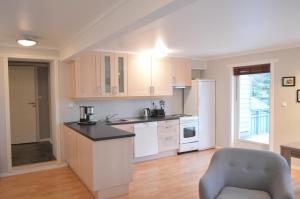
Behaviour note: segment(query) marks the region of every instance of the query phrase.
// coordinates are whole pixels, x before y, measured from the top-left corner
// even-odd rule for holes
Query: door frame
[[[57,57],[39,56],[27,56],[16,54],[12,55],[6,55],[2,56],[4,64],[4,98],[5,109],[4,111],[6,127],[6,160],[7,172],[1,173],[0,172],[0,176],[6,176],[29,172],[52,168],[63,166],[61,151],[60,120],[60,114],[59,87],[59,60]],[[15,167],[12,166],[11,139],[10,116],[9,86],[8,71],[8,59],[27,61],[38,62],[49,62],[49,71],[50,79],[49,77],[50,95],[51,100],[50,103],[50,132],[52,136],[53,148],[53,153],[57,160],[54,161],[27,165]]]
[[[235,136],[237,135],[238,129],[238,124],[236,124],[237,118],[238,117],[236,103],[235,103],[237,95],[236,91],[237,83],[236,79],[237,79],[233,74],[233,68],[238,66],[243,67],[243,66],[256,65],[269,63],[270,65],[270,126],[269,141],[269,145],[262,144],[248,141],[240,141],[246,144],[244,145],[249,147],[254,146],[255,146],[262,149],[266,149],[270,151],[274,151],[274,125],[275,117],[274,119],[275,103],[275,63],[279,61],[275,59],[271,59],[273,60],[264,60],[252,62],[248,62],[233,64],[228,65],[231,85],[230,93],[231,99],[231,115],[230,140],[230,144],[231,148],[236,146],[236,141]]]

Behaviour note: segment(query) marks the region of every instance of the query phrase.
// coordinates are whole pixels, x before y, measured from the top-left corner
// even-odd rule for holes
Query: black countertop
[[[142,118],[144,117],[136,118],[129,118],[128,121],[117,122],[109,123],[101,121],[98,122],[94,125],[81,125],[76,123],[78,122],[69,122],[65,123],[65,125],[73,130],[94,141],[108,140],[115,139],[130,137],[134,137],[136,135],[133,133],[129,132],[119,129],[112,127],[111,125],[132,124],[136,123],[151,122],[159,121],[172,120],[179,119],[179,116],[166,116],[164,117],[156,117]]]
[[[136,134],[115,128],[112,127],[103,122],[97,122],[96,124],[92,125],[81,125],[76,122],[67,122],[69,123],[65,123],[65,125],[75,131],[92,140],[95,141],[107,140],[114,139],[130,137],[136,136],[134,135]]]

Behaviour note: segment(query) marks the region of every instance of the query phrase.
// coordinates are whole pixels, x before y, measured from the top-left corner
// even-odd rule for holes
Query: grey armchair
[[[199,188],[200,199],[294,199],[294,195],[292,190],[290,173],[288,165],[285,159],[284,159],[279,155],[271,152],[236,148],[225,148],[216,152],[213,156],[208,169],[204,176],[200,179]]]

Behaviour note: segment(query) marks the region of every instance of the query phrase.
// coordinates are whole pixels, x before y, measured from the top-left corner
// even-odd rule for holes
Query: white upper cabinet
[[[176,58],[171,58],[170,61],[172,67],[173,75],[173,86],[181,87],[190,86],[191,86],[192,82],[191,73],[192,67],[191,69],[192,62],[190,59]]]
[[[167,96],[173,94],[172,83],[172,69],[168,58],[151,58],[150,56],[138,55],[128,55],[128,96]]]
[[[100,58],[98,54],[96,53],[87,53],[83,55],[82,55],[75,60],[75,61],[70,64],[71,80],[71,97],[76,98],[81,98],[100,97],[101,95],[101,88],[100,73],[101,75],[100,66]]]
[[[86,53],[75,59],[75,61],[70,64],[71,70],[71,97],[76,98],[87,98],[110,97],[136,97],[159,96],[168,96],[173,94],[173,79],[175,74],[173,70],[175,65],[179,68],[184,64],[172,63],[169,58],[152,58],[149,56],[133,54],[111,53],[101,52],[103,53],[92,52],[90,53]],[[187,85],[187,80],[191,77],[180,77],[182,70],[180,69],[181,72],[178,72],[177,79],[183,84]]]
[[[151,78],[151,60],[149,56],[138,55],[132,54],[128,54],[128,96],[150,96]]]
[[[169,59],[167,58],[152,58],[152,64],[151,81],[151,96],[164,96],[173,95],[172,80],[172,70]]]
[[[102,90],[102,96],[105,97],[126,96],[127,96],[127,56],[126,54],[114,53],[101,53],[101,58]]]

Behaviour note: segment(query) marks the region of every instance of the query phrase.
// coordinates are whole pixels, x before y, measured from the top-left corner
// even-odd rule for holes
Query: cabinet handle
[[[155,87],[154,86],[150,86],[150,95],[153,96],[154,95]]]
[[[177,77],[173,76],[173,84],[176,84],[176,78]]]
[[[115,87],[111,87],[111,94],[114,95],[115,95]]]
[[[98,94],[101,95],[102,94],[101,89],[100,85],[99,87],[98,85],[96,89]]]
[[[111,90],[112,95],[117,95],[117,87],[112,87],[111,89],[112,91]]]

